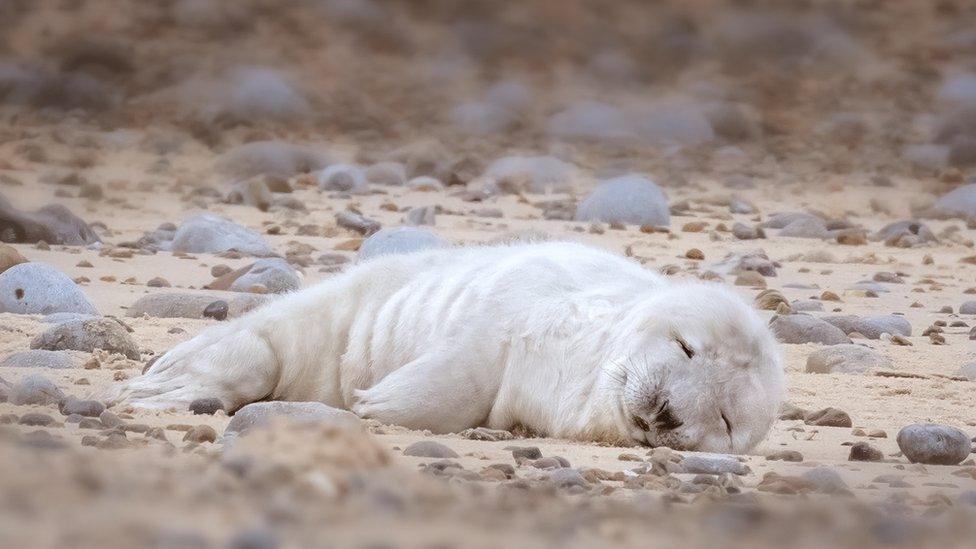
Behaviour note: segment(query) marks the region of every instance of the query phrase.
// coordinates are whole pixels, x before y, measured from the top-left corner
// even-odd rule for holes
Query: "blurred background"
[[[718,169],[761,179],[788,173],[792,181],[815,182],[840,173],[850,185],[896,174],[934,176],[955,183],[976,163],[976,4],[962,1],[800,0],[743,0],[633,1],[539,0],[520,2],[425,0],[163,0],[151,2],[96,0],[1,0],[0,5],[0,102],[4,123],[0,140],[11,141],[35,124],[94,125],[104,131],[153,127],[155,147],[177,146],[173,134],[192,136],[192,143],[219,150],[241,142],[275,137],[353,144],[362,160],[421,140],[433,141],[476,164],[497,151],[528,150],[554,154],[594,169],[653,168],[679,180]],[[8,164],[32,160],[24,147],[4,154]]]

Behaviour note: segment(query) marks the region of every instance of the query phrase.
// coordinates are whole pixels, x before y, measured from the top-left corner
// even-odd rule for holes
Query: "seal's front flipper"
[[[449,353],[434,353],[420,358],[403,366],[392,372],[371,388],[354,392],[356,400],[351,407],[352,411],[361,417],[418,430],[424,429],[439,433],[451,433],[482,425],[488,416],[496,396],[499,384],[498,376],[489,375],[474,357],[460,358]]]

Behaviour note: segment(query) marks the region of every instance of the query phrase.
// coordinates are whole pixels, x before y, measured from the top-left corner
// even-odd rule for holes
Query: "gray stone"
[[[225,199],[226,202],[232,204],[242,204],[254,207],[262,211],[267,211],[274,201],[274,197],[270,190],[267,186],[262,176],[255,176],[235,183]]]
[[[684,473],[695,474],[711,474],[715,475],[729,473],[736,475],[744,475],[750,472],[749,468],[738,460],[735,456],[723,454],[701,453],[695,453],[693,454],[685,454],[681,462],[682,470]]]
[[[436,224],[436,208],[432,206],[425,206],[412,208],[408,211],[404,219],[405,224],[413,226],[423,225],[432,226]]]
[[[815,426],[838,427],[852,427],[853,423],[849,415],[842,410],[833,407],[829,407],[824,409],[809,413],[804,417],[804,424]]]
[[[579,487],[586,488],[588,483],[579,470],[574,468],[563,467],[554,469],[549,472],[549,479],[552,484],[559,488],[564,488]]]
[[[875,462],[882,461],[884,457],[882,452],[878,449],[865,442],[858,442],[851,445],[848,461],[858,461]]]
[[[899,315],[883,315],[860,317],[852,315],[825,317],[823,320],[839,328],[846,334],[857,332],[870,339],[879,339],[882,333],[887,333],[893,335],[911,336],[912,331],[910,322],[904,317]]]
[[[830,373],[839,373],[850,374],[861,373],[881,369],[890,369],[892,365],[891,360],[868,347],[855,344],[839,344],[818,350],[809,355],[806,364],[806,372],[823,374]]]
[[[381,228],[381,223],[367,217],[360,213],[348,210],[344,210],[334,215],[338,226],[355,231],[365,236],[369,236],[378,232]]]
[[[938,242],[938,239],[928,226],[921,222],[914,220],[903,220],[886,225],[873,236],[873,240],[882,241],[891,246],[907,247],[923,243]]]
[[[186,318],[197,319],[205,317],[204,313],[208,306],[218,301],[224,301],[228,306],[227,317],[238,317],[271,300],[270,296],[244,293],[238,294],[220,294],[164,292],[145,295],[135,302],[127,311],[127,317],[141,317],[145,315],[158,318]]]
[[[947,425],[935,424],[914,424],[902,428],[897,435],[897,444],[906,458],[913,463],[948,465],[955,465],[960,463],[970,455],[972,447],[969,436],[959,429]]]
[[[282,258],[265,258],[257,261],[251,265],[247,271],[239,277],[230,285],[229,290],[237,292],[248,292],[253,285],[263,285],[269,293],[278,294],[295,291],[301,288],[301,281],[296,271]]]
[[[5,242],[22,243],[36,243],[42,241],[49,244],[66,245],[87,245],[100,242],[100,238],[91,229],[86,222],[76,216],[63,205],[53,204],[45,206],[32,214],[15,209],[6,198],[0,195],[0,227],[3,227],[3,237]]]
[[[223,404],[218,398],[199,398],[192,401],[188,406],[189,411],[196,415],[213,415],[219,410],[223,410],[224,408]]]
[[[726,255],[721,261],[710,266],[711,270],[724,275],[738,275],[748,271],[752,271],[757,272],[765,277],[775,277],[777,274],[777,264],[771,261],[765,251],[761,249],[755,249],[743,252],[732,252]]]
[[[795,312],[818,312],[824,310],[823,302],[815,299],[804,299],[802,300],[796,300],[790,303],[790,309]]]
[[[826,221],[815,215],[802,212],[792,212],[788,213],[781,213],[773,215],[766,221],[761,224],[762,228],[783,229],[792,224],[803,221],[805,225],[813,226],[818,224],[826,231]]]
[[[957,375],[964,377],[972,381],[976,381],[976,362],[963,365],[958,372]]]
[[[358,194],[362,194],[368,192],[369,186],[365,176],[364,170],[358,166],[347,164],[334,164],[319,172],[317,178],[317,184],[319,189],[326,191],[331,191],[348,192]]]
[[[408,456],[443,459],[456,458],[460,456],[457,453],[445,445],[435,441],[429,440],[421,440],[406,447],[403,451],[403,455]]]
[[[80,289],[69,277],[54,267],[44,263],[31,262],[15,265],[0,274],[0,311],[19,314],[40,314],[44,315],[62,312],[97,315],[97,310]]]
[[[139,348],[129,335],[126,330],[118,321],[107,318],[96,318],[98,319],[70,321],[55,326],[36,336],[31,342],[30,347],[34,349],[53,350],[75,350],[89,352],[99,349],[114,353],[122,354],[131,359],[136,360],[140,358]]]
[[[218,253],[234,249],[243,254],[258,256],[270,256],[273,252],[260,234],[253,230],[223,218],[210,213],[201,213],[185,219],[176,232],[171,245],[172,251],[191,253]]]
[[[939,217],[956,217],[969,218],[976,217],[976,183],[972,183],[955,189],[938,199],[932,208],[937,212]]]
[[[670,226],[670,214],[667,198],[661,189],[652,181],[646,177],[636,174],[629,174],[605,181],[579,204],[575,218],[579,221],[592,221],[615,222],[639,225]]]
[[[283,417],[305,421],[319,422],[346,428],[361,428],[361,423],[358,417],[351,412],[330,407],[318,402],[294,402],[273,401],[248,404],[237,411],[225,429],[225,435],[230,434],[240,435],[277,417]]]
[[[66,416],[74,414],[86,417],[99,417],[105,410],[105,406],[100,402],[93,400],[82,400],[69,396],[62,400],[59,404],[59,411]]]
[[[818,343],[826,345],[834,345],[850,343],[850,339],[839,328],[813,316],[802,314],[794,314],[792,315],[778,316],[771,322],[770,327],[778,340],[783,343],[791,344]]]
[[[959,314],[976,315],[976,301],[967,301],[960,305],[959,310]]]
[[[55,404],[61,401],[64,397],[63,393],[53,382],[42,376],[37,374],[33,374],[24,377],[15,385],[11,388],[9,399],[12,404],[19,405],[46,405]]]
[[[0,363],[0,367],[23,368],[42,368],[63,369],[72,368],[74,365],[70,357],[67,353],[58,351],[38,350],[29,350],[15,353],[10,355]]]
[[[796,220],[782,228],[778,234],[781,237],[808,238],[824,239],[831,236],[823,221],[818,218],[804,218]]]
[[[807,471],[802,475],[804,479],[809,481],[815,485],[818,492],[830,494],[835,494],[848,491],[848,485],[839,474],[835,470],[825,466],[821,466]]]
[[[364,240],[358,252],[358,261],[364,261],[376,257],[384,255],[408,253],[430,249],[445,248],[451,246],[446,240],[426,229],[415,227],[392,227],[382,229]]]
[[[405,167],[400,162],[387,161],[375,163],[365,169],[364,173],[366,180],[370,183],[391,186],[402,186],[405,182],[407,177]]]

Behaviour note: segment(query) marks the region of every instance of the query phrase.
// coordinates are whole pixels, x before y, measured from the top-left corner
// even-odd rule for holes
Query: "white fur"
[[[229,410],[264,398],[321,402],[384,422],[439,432],[454,432],[479,425],[505,430],[520,426],[540,435],[623,443],[643,443],[699,450],[745,452],[765,438],[781,400],[783,374],[774,340],[757,314],[728,287],[710,283],[670,281],[618,255],[572,243],[546,243],[429,251],[376,258],[306,290],[286,296],[239,319],[215,326],[164,354],[145,375],[127,384],[121,396],[135,405],[149,407],[185,406],[195,398],[218,397]],[[682,426],[670,431],[655,426],[661,405],[666,402]],[[694,358],[688,359],[678,340],[694,349]],[[722,413],[733,425],[729,434]],[[644,431],[635,415],[650,426]]]

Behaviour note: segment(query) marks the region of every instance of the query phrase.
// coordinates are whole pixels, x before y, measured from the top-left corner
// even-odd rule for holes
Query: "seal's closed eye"
[[[694,350],[679,336],[675,335],[674,338],[689,359],[692,359],[695,355]]]
[[[656,414],[655,425],[659,430],[666,431],[677,429],[683,425],[683,422],[678,419],[674,414],[668,402],[665,402]]]

